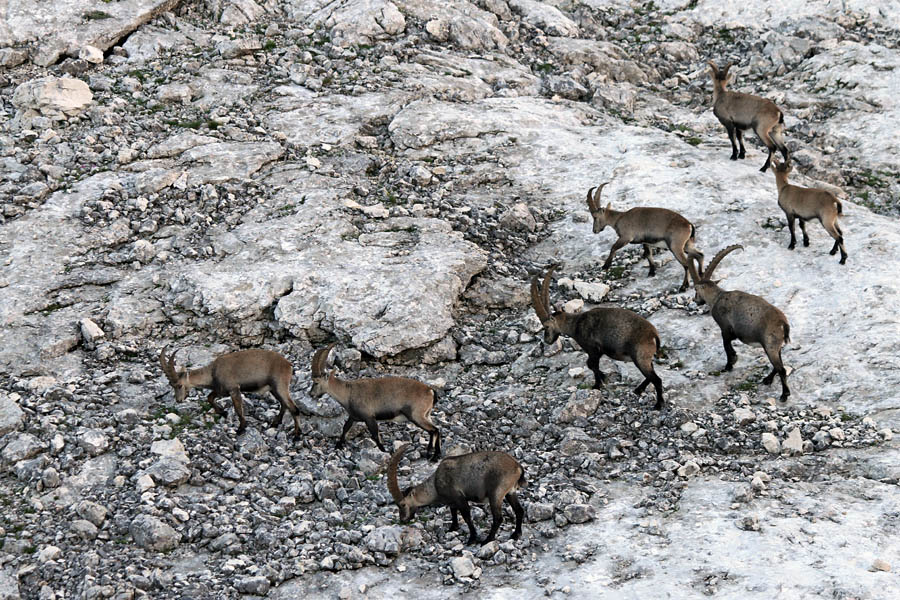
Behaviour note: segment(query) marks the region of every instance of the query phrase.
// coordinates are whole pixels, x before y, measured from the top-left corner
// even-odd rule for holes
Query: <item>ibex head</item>
[[[315,353],[311,362],[311,371],[312,385],[309,393],[310,397],[316,399],[320,398],[327,393],[326,387],[329,375],[325,369],[329,353],[336,344],[332,344],[319,350]]]
[[[699,276],[693,263],[689,263],[689,269],[695,285],[695,302],[699,305],[706,303],[704,296],[708,295],[712,288],[717,288],[718,280],[712,280],[712,276],[717,266],[726,255],[735,250],[742,250],[744,246],[738,245],[731,245],[721,250],[717,253],[709,264],[702,277]]]
[[[418,507],[413,505],[412,499],[409,494],[410,488],[404,489],[402,492],[398,482],[397,471],[399,463],[410,444],[405,444],[392,455],[389,463],[387,475],[387,481],[388,489],[395,503],[399,509],[399,518],[401,522],[408,522],[413,518]]]
[[[609,202],[605,208],[600,208],[600,200],[602,189],[611,182],[604,182],[597,189],[596,193],[592,198],[592,193],[595,188],[590,188],[587,194],[587,203],[591,214],[593,218],[593,233],[600,233],[610,222],[609,217],[612,205]]]
[[[549,286],[553,272],[559,265],[552,265],[544,276],[539,288],[538,280],[538,276],[534,276],[531,283],[531,293],[532,305],[544,328],[544,343],[549,344],[553,344],[562,332],[559,321],[561,313],[558,312],[550,313]]]
[[[176,367],[175,360],[175,356],[178,350],[174,351],[170,356],[166,357],[166,347],[160,353],[159,359],[161,367],[169,382],[172,387],[176,402],[180,402],[184,400],[190,388],[187,384],[187,370],[183,367]]]
[[[733,66],[733,62],[729,62],[721,71],[713,61],[708,61],[708,65],[710,66],[710,73],[714,82],[721,84],[723,88],[730,82],[729,75],[729,69]]]

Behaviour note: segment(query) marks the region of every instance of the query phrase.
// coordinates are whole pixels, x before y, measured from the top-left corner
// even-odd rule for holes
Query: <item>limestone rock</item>
[[[24,417],[24,413],[14,398],[4,392],[0,392],[0,437],[1,437],[12,431],[16,430],[22,422]]]
[[[32,111],[54,119],[61,119],[81,114],[92,101],[93,96],[87,84],[81,80],[65,77],[45,77],[25,82],[19,85],[13,93],[12,103],[22,112]]]
[[[799,428],[795,428],[789,432],[788,436],[782,444],[782,449],[792,454],[799,454],[803,452],[803,442]]]
[[[461,556],[451,559],[450,565],[454,575],[458,579],[469,577],[472,577],[475,572],[475,565],[471,557],[465,556]]]
[[[45,449],[44,444],[34,436],[28,433],[19,433],[12,438],[3,449],[0,455],[5,463],[14,463],[32,458],[36,456]]]
[[[781,445],[778,439],[774,434],[768,432],[764,432],[761,437],[761,443],[768,453],[773,454],[779,454],[781,451]]]
[[[181,535],[169,525],[150,515],[143,514],[136,517],[130,525],[130,532],[136,544],[146,550],[161,552],[174,549],[181,540]]]

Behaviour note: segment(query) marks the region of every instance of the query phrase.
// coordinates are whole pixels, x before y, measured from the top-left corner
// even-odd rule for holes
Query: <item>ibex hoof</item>
[[[846,261],[847,257],[843,257],[839,262],[839,264],[844,265],[846,264]]]
[[[730,160],[735,161],[737,160],[737,155],[735,155],[733,154],[730,158]]]
[[[810,243],[808,239],[804,239],[803,241],[803,245],[806,247],[807,247],[811,244]]]
[[[477,537],[471,537],[467,539],[466,545],[473,545],[478,542]]]
[[[768,376],[763,379],[763,383],[766,385],[770,385],[773,382],[774,378],[775,377],[770,377]]]
[[[520,539],[522,535],[521,531],[517,530],[512,534],[511,539],[516,540]]]
[[[789,250],[794,250],[796,246],[796,244],[794,243],[790,243],[788,247]]]
[[[768,163],[767,165],[765,165],[760,169],[760,173],[761,172],[765,173],[768,169],[769,167]]]

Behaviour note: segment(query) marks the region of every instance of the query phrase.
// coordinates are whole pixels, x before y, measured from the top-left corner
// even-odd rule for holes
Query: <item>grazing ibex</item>
[[[441,453],[441,433],[431,420],[431,414],[438,397],[437,392],[429,386],[413,379],[390,376],[375,378],[362,378],[355,380],[342,380],[333,373],[326,373],[325,368],[328,355],[334,344],[315,352],[311,365],[312,385],[310,396],[317,399],[327,393],[343,407],[348,415],[336,448],[343,447],[347,433],[355,422],[364,422],[377,446],[382,452],[387,452],[380,438],[377,421],[410,421],[429,433],[427,452],[431,454],[431,461],[439,460]]]
[[[711,314],[721,330],[727,360],[724,370],[729,372],[738,358],[732,344],[736,338],[745,344],[761,344],[773,367],[772,372],[764,378],[763,382],[767,385],[772,384],[775,374],[779,375],[782,385],[781,401],[786,401],[790,393],[786,381],[787,374],[782,361],[781,350],[789,340],[790,328],[786,317],[782,311],[772,305],[761,297],[740,291],[724,291],[711,278],[718,264],[728,253],[744,247],[737,245],[731,245],[718,252],[709,264],[706,272],[702,279],[692,267],[691,273],[695,283],[696,297],[697,304],[709,304]]]
[[[676,212],[664,208],[646,207],[636,207],[624,212],[613,210],[609,202],[605,208],[600,207],[600,198],[602,190],[610,182],[606,182],[598,186],[596,194],[592,196],[594,188],[588,189],[587,202],[593,221],[593,233],[598,234],[607,226],[613,227],[619,237],[614,243],[602,268],[609,269],[615,252],[627,244],[644,244],[644,257],[648,259],[649,267],[649,276],[655,276],[656,266],[653,261],[651,244],[664,242],[676,259],[684,267],[684,276],[680,291],[685,291],[688,287],[688,263],[691,259],[698,261],[698,270],[702,275],[704,255],[694,246],[695,228],[686,218]]]
[[[449,505],[452,519],[449,531],[459,530],[458,513],[462,513],[469,530],[468,545],[477,542],[477,532],[470,515],[469,502],[489,502],[493,521],[489,535],[483,540],[482,545],[493,541],[503,520],[502,505],[504,497],[515,513],[516,523],[512,539],[520,539],[524,512],[515,492],[526,485],[523,468],[512,456],[503,452],[489,451],[477,452],[444,458],[430,477],[421,483],[401,491],[397,476],[397,466],[408,447],[406,443],[392,455],[388,469],[388,489],[399,509],[401,522],[410,522],[418,508],[433,505]]]
[[[840,264],[845,264],[848,256],[844,246],[843,233],[838,223],[838,218],[842,213],[842,203],[830,192],[820,189],[799,187],[788,183],[787,176],[792,170],[791,164],[774,162],[774,170],[778,192],[778,203],[786,215],[789,227],[791,239],[788,249],[794,249],[796,245],[795,228],[795,219],[798,219],[803,236],[803,246],[809,246],[809,240],[805,227],[805,222],[814,219],[818,220],[835,241],[829,254],[834,255],[839,249],[841,253]]]
[[[768,156],[760,171],[765,172],[769,167],[773,154],[777,148],[782,154],[785,161],[789,161],[788,150],[783,140],[784,118],[782,111],[770,100],[754,95],[726,90],[726,86],[730,83],[729,70],[733,63],[729,63],[720,71],[714,62],[708,61],[713,84],[713,110],[715,115],[727,130],[733,151],[731,160],[743,159],[746,155],[741,132],[752,128],[768,150]],[[740,146],[739,152],[735,140],[735,135]]]
[[[280,403],[280,412],[270,425],[274,428],[281,423],[286,411],[290,411],[294,424],[294,438],[300,437],[299,410],[290,397],[290,384],[293,369],[291,363],[280,354],[269,350],[253,349],[238,351],[219,356],[206,366],[196,369],[187,370],[183,367],[176,367],[175,358],[177,350],[167,357],[163,348],[159,358],[161,367],[173,389],[176,402],[181,403],[192,388],[211,389],[207,401],[220,416],[225,416],[225,410],[216,402],[216,398],[230,396],[240,423],[237,433],[241,434],[246,428],[241,392],[263,393],[269,390]]]
[[[550,313],[549,285],[555,265],[548,270],[539,289],[537,275],[531,281],[531,296],[533,307],[544,328],[544,343],[553,344],[561,333],[573,338],[588,355],[587,365],[595,377],[594,389],[599,389],[607,377],[599,370],[599,360],[604,354],[617,361],[631,360],[645,377],[644,381],[634,389],[635,394],[641,395],[650,382],[654,385],[657,400],[654,408],[658,410],[663,407],[662,383],[653,366],[653,359],[659,351],[661,344],[658,332],[649,321],[629,310],[613,307],[600,307],[576,314],[561,312]]]

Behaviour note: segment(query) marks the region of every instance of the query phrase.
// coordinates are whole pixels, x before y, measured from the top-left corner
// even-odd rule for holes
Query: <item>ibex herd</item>
[[[790,338],[790,326],[784,313],[759,296],[739,291],[724,291],[712,277],[725,256],[743,246],[733,244],[719,251],[703,271],[704,254],[696,247],[696,227],[675,211],[656,207],[634,207],[626,211],[615,211],[609,203],[601,208],[600,197],[608,181],[588,190],[587,202],[596,235],[609,226],[618,236],[601,268],[609,269],[616,251],[628,244],[642,244],[652,277],[656,271],[651,247],[664,243],[684,270],[680,293],[693,281],[696,305],[706,304],[721,331],[726,357],[725,371],[731,370],[737,359],[732,341],[761,345],[773,367],[763,381],[767,386],[779,375],[784,402],[790,394],[781,353]],[[397,475],[398,465],[410,445],[404,444],[391,455],[387,470],[387,485],[403,522],[409,521],[421,506],[449,505],[452,531],[458,530],[460,512],[469,529],[468,544],[478,541],[468,502],[488,502],[493,521],[484,543],[494,540],[503,519],[502,503],[507,501],[515,514],[514,540],[520,538],[525,511],[516,494],[526,483],[523,467],[506,452],[483,451],[444,458],[427,480],[401,491]],[[795,221],[799,219],[804,246],[810,245],[804,222],[816,218],[835,241],[830,254],[841,253],[840,265],[848,259],[838,218],[842,213],[842,203],[830,192],[791,185],[786,181],[791,169],[789,154],[783,139],[784,114],[771,100],[728,90],[730,63],[721,70],[709,61],[713,87],[713,112],[729,133],[733,161],[746,156],[741,131],[753,129],[769,150],[762,172],[772,166],[776,177],[778,205],[786,215],[791,237],[789,249],[796,248]],[[531,302],[543,328],[543,343],[552,344],[562,335],[572,338],[587,355],[587,365],[594,375],[594,388],[599,390],[607,378],[598,366],[602,357],[633,363],[645,379],[633,390],[639,397],[651,383],[655,389],[655,410],[664,409],[663,385],[652,364],[663,346],[656,327],[637,313],[618,307],[599,307],[575,314],[553,310],[549,295],[555,265],[531,280]],[[316,351],[311,359],[311,399],[328,395],[345,409],[348,417],[335,447],[342,448],[353,423],[364,423],[379,450],[388,452],[379,435],[378,421],[410,421],[430,435],[425,454],[433,461],[440,460],[442,436],[432,417],[439,393],[429,385],[404,377],[344,379],[326,368],[333,344]],[[246,429],[242,392],[272,392],[281,408],[270,427],[279,427],[287,410],[292,414],[294,438],[301,436],[299,410],[289,394],[294,367],[280,354],[259,348],[223,354],[204,367],[189,370],[175,365],[175,353],[161,350],[159,363],[173,389],[176,402],[181,402],[192,388],[209,389],[207,400],[218,415],[225,416],[225,409],[215,399],[230,396],[239,422],[238,435]],[[772,161],[775,150],[781,151],[785,162]]]

